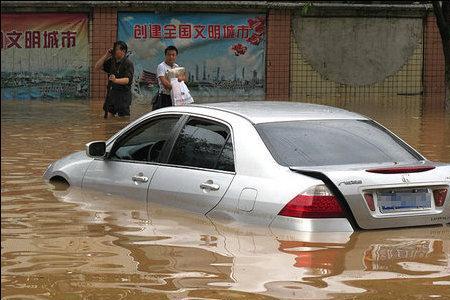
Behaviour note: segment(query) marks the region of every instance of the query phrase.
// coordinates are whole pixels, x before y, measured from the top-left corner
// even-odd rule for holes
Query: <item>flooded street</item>
[[[105,140],[128,123],[128,119],[103,119],[100,112],[81,102],[1,101],[1,228],[2,298],[7,299],[182,299],[444,299],[450,299],[450,225],[433,227],[339,233],[308,233],[273,230],[241,224],[221,224],[204,217],[177,210],[110,195],[52,186],[43,183],[42,174],[51,162],[75,151],[84,149],[85,143],[94,140]],[[450,162],[450,113],[431,109],[423,109],[419,102],[406,105],[399,103],[378,104],[328,103],[368,115],[386,126],[431,160]],[[144,106],[133,106],[131,120],[146,112]]]

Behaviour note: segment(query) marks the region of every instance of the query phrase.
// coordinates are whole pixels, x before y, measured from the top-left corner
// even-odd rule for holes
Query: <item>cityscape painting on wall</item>
[[[224,100],[264,100],[265,52],[265,38],[266,18],[264,14],[198,13],[156,13],[129,12],[118,14],[118,39],[127,42],[129,49],[129,57],[135,64],[135,76],[133,86],[133,99],[144,102],[149,101],[158,90],[156,71],[157,65],[164,60],[164,49],[171,44],[179,49],[177,64],[186,68],[188,75],[187,85],[193,97],[196,102],[214,102]]]
[[[74,13],[12,13],[1,15],[1,99],[87,99],[89,95],[89,55],[88,32],[88,14]]]

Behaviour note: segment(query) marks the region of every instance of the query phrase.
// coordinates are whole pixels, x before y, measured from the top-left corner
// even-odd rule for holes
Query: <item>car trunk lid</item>
[[[385,164],[309,167],[289,167],[293,171],[322,180],[341,200],[343,206],[349,213],[349,220],[362,229],[373,229],[428,225],[450,223],[450,191],[448,191],[450,183],[450,165],[426,161],[414,164],[395,164],[389,163]],[[445,197],[443,205],[437,206],[434,200],[439,197]],[[442,192],[447,188],[446,195],[438,192]]]

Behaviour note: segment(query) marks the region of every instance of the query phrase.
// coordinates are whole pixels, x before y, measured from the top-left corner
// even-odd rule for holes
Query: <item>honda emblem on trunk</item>
[[[410,183],[410,181],[407,175],[402,175],[402,182],[406,183]]]

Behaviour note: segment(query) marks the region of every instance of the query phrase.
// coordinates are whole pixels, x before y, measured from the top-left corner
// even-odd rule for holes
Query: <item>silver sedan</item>
[[[341,109],[319,105],[300,103],[272,102],[226,102],[220,103],[163,108],[149,113],[130,124],[106,141],[96,141],[86,144],[86,151],[75,153],[51,164],[43,175],[47,181],[62,180],[75,187],[129,197],[184,209],[226,222],[242,222],[303,231],[352,231],[358,229],[375,229],[442,224],[450,222],[450,165],[429,161],[405,142],[376,122],[364,116]]]

